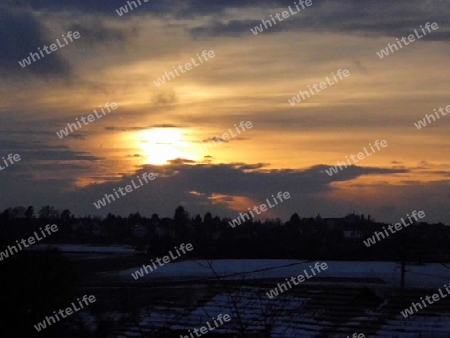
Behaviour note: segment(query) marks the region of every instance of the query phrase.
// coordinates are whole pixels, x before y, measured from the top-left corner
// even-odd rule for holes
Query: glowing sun
[[[167,164],[169,160],[180,158],[195,160],[195,156],[188,152],[190,147],[189,143],[184,140],[182,130],[177,128],[153,128],[155,129],[146,130],[139,133],[139,138],[142,155],[146,156],[146,163],[149,164],[160,165]]]

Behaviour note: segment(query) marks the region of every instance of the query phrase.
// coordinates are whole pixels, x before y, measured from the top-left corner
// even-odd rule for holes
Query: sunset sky
[[[183,205],[192,214],[210,212],[231,218],[281,191],[289,191],[292,198],[260,216],[287,218],[296,211],[301,216],[341,217],[350,211],[370,215],[381,221],[394,222],[414,210],[424,210],[427,221],[450,223],[450,176],[449,115],[418,130],[413,124],[435,109],[449,105],[450,8],[447,0],[377,0],[312,1],[313,5],[256,35],[249,31],[264,19],[286,10],[295,1],[152,0],[120,17],[115,10],[128,3],[122,0],[26,0],[14,2],[0,0],[0,158],[19,153],[21,160],[0,172],[0,210],[17,205],[40,207],[50,205],[81,215],[105,215],[110,212],[126,215],[138,211],[145,215],[172,216],[176,206]],[[157,179],[98,211],[93,204],[114,188],[123,187],[142,172],[155,172]],[[377,140],[389,142],[387,147],[330,177],[324,171]],[[376,53],[427,23],[438,23],[439,29],[382,59]],[[339,70],[349,70],[351,75],[292,107],[287,100]],[[79,31],[80,38],[24,68],[17,63],[44,46],[53,43],[69,31]],[[55,134],[82,116],[86,116],[107,103],[117,102],[117,109],[62,139]],[[154,82],[175,66],[189,62],[204,51],[214,51],[215,57],[158,87]],[[253,127],[228,141],[206,151],[202,144],[235,128],[242,121],[250,121]]]

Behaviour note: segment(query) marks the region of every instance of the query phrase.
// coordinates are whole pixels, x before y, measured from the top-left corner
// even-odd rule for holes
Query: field
[[[131,252],[94,252],[90,254],[76,254],[73,250],[66,255],[85,273],[78,286],[80,294],[94,294],[99,300],[97,309],[83,316],[83,322],[94,330],[101,327],[107,337],[178,337],[189,334],[188,330],[198,329],[220,314],[229,314],[232,320],[210,332],[208,336],[233,337],[346,337],[358,333],[364,333],[366,337],[450,337],[450,298],[441,300],[405,319],[399,312],[426,295],[431,295],[450,281],[450,270],[441,264],[407,265],[405,291],[400,290],[400,265],[392,262],[357,262],[327,261],[328,269],[272,299],[265,293],[292,276],[297,276],[315,262],[306,262],[299,260],[230,260],[208,261],[177,261],[165,265],[137,280],[130,274],[150,262],[151,257],[135,255]]]

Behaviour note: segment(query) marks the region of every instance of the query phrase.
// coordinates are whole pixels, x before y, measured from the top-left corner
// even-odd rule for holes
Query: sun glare
[[[190,144],[183,139],[183,133],[181,129],[175,128],[157,128],[143,131],[139,135],[139,140],[142,153],[146,158],[146,163],[149,164],[160,165],[167,164],[169,160],[180,158],[192,160],[195,160],[195,156],[189,152]]]

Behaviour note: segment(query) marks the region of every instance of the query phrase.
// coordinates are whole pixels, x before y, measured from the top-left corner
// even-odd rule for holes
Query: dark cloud
[[[18,62],[30,56],[30,53],[36,53],[46,45],[48,46],[56,41],[60,36],[50,36],[44,27],[30,10],[26,9],[20,9],[16,7],[2,6],[0,3],[0,44],[2,48],[0,55],[0,72],[12,76],[16,74],[30,73],[42,78],[55,77],[67,78],[71,72],[70,64],[62,58],[61,54],[58,50],[47,55],[44,51],[44,58],[39,55],[40,59],[35,56],[36,61],[27,66],[23,69]]]
[[[304,32],[309,31],[323,31],[351,33],[374,37],[379,36],[399,37],[408,35],[427,22],[437,22],[440,28],[424,37],[421,41],[450,41],[450,34],[448,24],[449,7],[439,0],[431,1],[425,6],[422,0],[408,1],[404,0],[392,2],[384,1],[366,1],[342,0],[338,2],[329,0],[327,1],[313,2],[312,6],[270,27],[260,34],[272,34],[282,31]],[[222,17],[217,17],[200,26],[191,29],[191,33],[194,38],[217,37],[223,36],[234,37],[239,37],[245,34],[252,34],[250,29],[260,25],[262,19],[268,20],[270,14],[275,14],[278,9],[293,7],[292,2],[278,1],[276,8],[265,2],[259,2],[259,7],[264,9],[268,13],[259,20],[233,20],[225,21]]]
[[[69,135],[65,137],[69,138],[73,138],[79,140],[84,140],[86,139],[86,135],[85,134],[77,133],[72,133]]]
[[[364,66],[360,60],[353,60],[353,63],[358,72],[359,72],[366,75],[369,74],[368,68]]]
[[[173,105],[177,103],[178,102],[178,98],[174,90],[160,90],[154,94],[152,98],[152,103],[159,106]]]
[[[128,1],[122,0],[100,0],[96,1],[84,0],[23,0],[23,2],[37,10],[45,10],[58,12],[63,11],[73,11],[92,14],[91,13],[97,14],[99,13],[119,17],[115,10],[126,5]],[[133,16],[148,12],[159,13],[170,13],[175,8],[182,3],[181,0],[176,1],[170,0],[160,1],[156,2],[151,0],[147,2],[140,0],[142,5],[119,18],[124,19],[130,18]],[[140,4],[135,0],[136,5]]]
[[[179,125],[166,123],[167,124],[155,124],[150,127],[152,128],[183,128],[187,127],[183,125]]]
[[[162,15],[169,15],[173,17],[181,17],[185,18],[215,14],[220,13],[229,8],[237,8],[258,7],[264,4],[285,3],[289,1],[251,0],[244,1],[234,0],[229,0],[225,1],[215,0],[206,1],[200,0],[164,0],[143,2],[145,0],[140,0],[141,6],[137,0],[133,1],[139,6],[121,17],[121,19],[131,18],[132,16],[148,14],[149,12]],[[126,5],[128,1],[122,0],[100,0],[96,1],[82,0],[24,0],[24,2],[35,9],[55,11],[73,10],[88,13],[100,13],[113,15],[119,17],[115,10]]]
[[[202,140],[202,143],[211,143],[211,141],[220,142],[218,143],[223,142],[225,142],[226,143],[230,141],[226,140],[225,140],[221,138],[216,136],[217,137],[210,137],[212,138]]]
[[[177,165],[184,164],[191,164],[196,163],[196,161],[187,159],[179,158],[177,159],[167,161],[171,164]]]
[[[108,26],[104,19],[100,18],[89,18],[87,19],[84,18],[77,20],[78,22],[70,24],[67,29],[67,31],[78,31],[81,36],[80,43],[85,44],[93,45],[114,43],[115,44],[127,42],[138,35],[138,27],[133,27],[119,28]]]
[[[107,126],[106,128],[105,126],[105,130],[110,131],[138,131],[143,130],[150,129],[150,127],[123,127]]]
[[[122,17],[117,16],[116,9],[126,5],[128,1],[120,0],[102,0],[98,1],[78,0],[26,0],[22,2],[34,10],[94,14],[102,14],[94,19],[78,17],[77,22],[69,24],[69,30],[79,30],[84,40],[81,44],[93,44],[115,42],[125,43],[137,34],[137,28],[129,27],[120,29],[107,24],[103,17],[107,17],[124,22],[128,19],[150,15],[160,18],[183,19],[195,19],[208,16],[208,21],[189,30],[194,39],[214,37],[239,37],[245,34],[252,34],[250,30],[261,23],[261,19],[268,19],[269,15],[293,5],[291,0],[253,0],[241,1],[233,0],[225,1],[213,0],[209,1],[197,0],[162,0],[157,3],[141,1],[142,5]],[[384,36],[395,37],[406,36],[426,22],[437,22],[440,28],[424,37],[420,41],[450,41],[450,34],[448,23],[448,17],[450,10],[445,1],[433,0],[426,2],[419,0],[377,1],[371,0],[366,1],[344,0],[338,1],[313,1],[313,5],[265,30],[262,34],[273,34],[283,31],[301,32],[310,31],[320,31],[341,32],[375,37]],[[43,27],[35,18],[30,10],[8,10],[0,15],[0,25],[8,34],[0,33],[0,43],[5,46],[13,45],[2,58],[16,64],[31,52],[49,42],[48,37],[43,32]],[[54,53],[30,66],[30,71],[40,74],[63,75],[70,71],[70,66]],[[259,18],[241,20],[230,18],[227,11],[233,9],[253,11],[258,8],[267,14]],[[152,98],[156,105],[169,105],[178,102],[173,94],[161,93]],[[360,71],[365,69],[357,65]]]
[[[0,140],[0,153],[16,153],[20,155],[22,159],[26,159],[27,162],[40,161],[93,161],[102,159],[103,158],[87,155],[89,153],[72,151],[69,147],[61,145],[59,146],[54,146],[46,144],[40,141],[34,143],[25,141]]]
[[[246,164],[238,163],[240,164],[235,164],[235,168],[243,170],[252,170],[261,169],[268,166],[268,164],[259,163],[255,164]]]
[[[190,30],[191,35],[196,39],[200,39],[210,37],[239,37],[246,33],[250,33],[250,29],[261,24],[261,20],[244,20],[240,21],[236,20],[231,20],[225,23],[214,21],[210,21],[210,23],[205,25],[196,27]],[[280,32],[286,29],[281,25],[276,25],[266,31],[265,34],[271,34]]]
[[[187,126],[165,123],[167,124],[162,123],[164,124],[155,124],[150,126],[140,127],[121,127],[109,126],[105,127],[105,130],[110,131],[136,131],[147,130],[157,128],[183,128]]]
[[[30,135],[37,136],[45,136],[43,137],[49,136],[53,138],[55,136],[55,132],[51,131],[43,131],[24,129],[26,130],[0,130],[0,134],[5,135],[19,135],[32,136]],[[67,138],[71,138],[83,140],[86,138],[86,135],[81,133],[73,133],[65,137]]]
[[[146,165],[132,174],[128,174],[113,181],[111,177],[95,178],[108,180],[107,183],[91,185],[84,188],[75,188],[73,180],[61,180],[57,178],[35,180],[32,175],[12,176],[12,172],[5,170],[1,172],[0,183],[0,190],[9,192],[8,196],[0,194],[0,205],[53,205],[59,208],[67,208],[78,214],[106,214],[110,212],[126,215],[132,210],[137,210],[143,214],[150,215],[155,212],[163,216],[172,215],[176,206],[183,202],[191,213],[204,213],[208,211],[224,216],[235,217],[236,211],[228,209],[228,204],[214,202],[210,196],[222,196],[231,202],[235,196],[243,196],[259,203],[280,191],[289,191],[291,198],[273,210],[285,220],[294,212],[298,212],[303,216],[312,216],[318,213],[325,217],[338,216],[348,207],[348,201],[330,198],[327,194],[340,190],[332,184],[339,181],[349,181],[364,175],[389,175],[408,172],[404,170],[377,168],[350,167],[331,177],[322,171],[329,166],[321,165],[302,170],[295,169],[269,170],[262,164],[235,163],[231,164],[196,164],[184,159],[176,159],[172,164],[164,166]],[[400,203],[401,207],[395,205],[388,215],[380,209],[387,203],[382,200],[359,201],[355,198],[355,203],[360,212],[391,221],[392,217],[402,217],[405,213],[418,208],[425,210],[430,219],[448,221],[448,190],[444,191],[443,186],[449,186],[448,182],[413,182],[408,186],[394,186],[380,182],[379,191],[384,193],[406,198]],[[138,175],[142,176],[143,172],[156,174],[157,178],[153,181],[99,210],[92,204],[115,188],[127,185]],[[371,191],[377,186],[371,185]],[[365,188],[354,185],[358,189]]]

